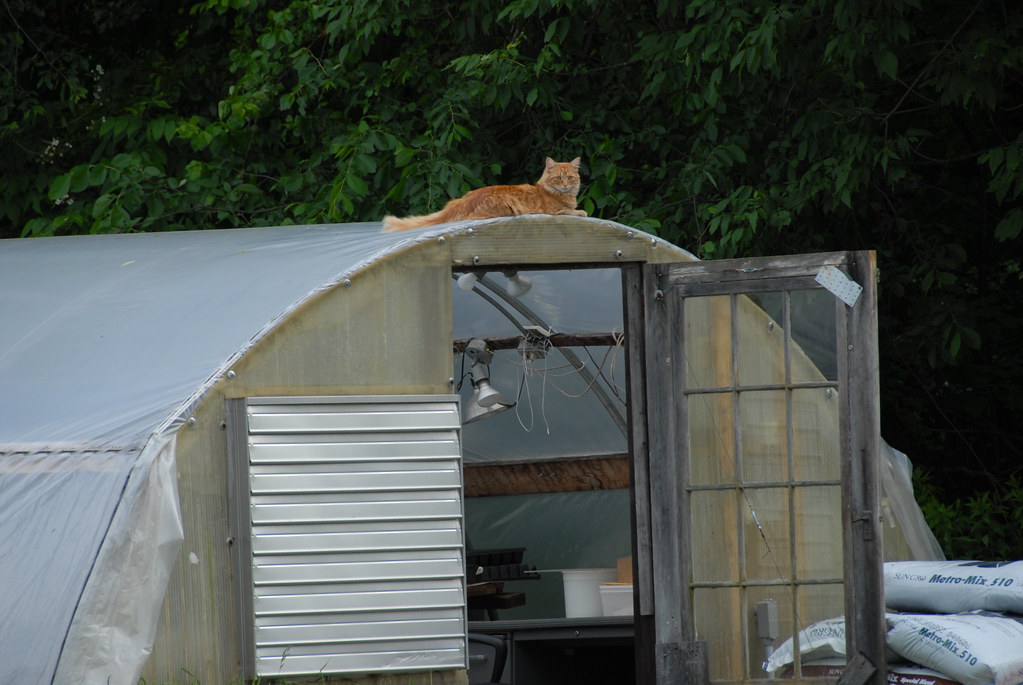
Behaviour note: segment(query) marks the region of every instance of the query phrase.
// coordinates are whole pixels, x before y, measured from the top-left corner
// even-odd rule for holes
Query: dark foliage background
[[[919,466],[921,499],[953,556],[1023,556],[1023,532],[1018,520],[1023,370],[1018,352],[1023,334],[1021,248],[1023,173],[1023,9],[1012,0],[801,0],[797,1],[477,0],[470,3],[388,0],[206,0],[200,3],[0,0],[0,237],[195,229],[362,220],[426,211],[476,185],[534,181],[547,154],[565,160],[581,154],[587,181],[581,204],[591,214],[652,231],[704,258],[876,248],[881,268],[882,434]]]

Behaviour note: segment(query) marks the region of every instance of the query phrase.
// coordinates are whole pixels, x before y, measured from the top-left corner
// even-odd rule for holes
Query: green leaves
[[[544,155],[583,155],[594,173],[582,196],[593,210],[626,222],[659,221],[665,236],[696,248],[713,243],[716,257],[767,249],[762,243],[812,221],[865,222],[872,211],[919,186],[927,159],[942,159],[936,139],[913,132],[927,122],[902,117],[899,108],[919,107],[917,100],[972,104],[982,100],[953,93],[967,64],[938,40],[950,27],[922,22],[916,3],[897,0],[879,11],[861,1],[792,3],[692,2],[681,12],[669,4],[626,3],[612,10],[595,1],[526,0],[476,3],[472,13],[452,14],[435,3],[279,3],[266,11],[241,2],[212,0],[195,6],[174,50],[147,76],[144,62],[125,83],[145,84],[89,122],[74,159],[62,160],[41,182],[46,213],[55,216],[62,197],[84,202],[123,197],[133,182],[160,206],[162,220],[139,216],[136,226],[207,227],[261,222],[373,219],[385,212],[423,212],[472,184],[534,180]],[[991,194],[997,204],[1017,201],[1022,184],[1017,142],[979,151]],[[985,39],[975,41],[967,79],[982,89],[984,64],[1002,74],[1020,64],[1014,41]],[[988,230],[1002,242],[1018,236],[1022,218],[1011,206]],[[138,179],[127,182],[115,156],[132,154]],[[102,180],[81,175],[92,169],[118,169],[120,175]],[[908,97],[903,83],[922,74]],[[500,163],[503,177],[485,171]]]
[[[48,196],[50,200],[56,201],[62,199],[67,196],[70,190],[71,182],[71,174],[64,174],[53,179],[49,189]]]
[[[1008,241],[1018,238],[1023,230],[1023,209],[1017,208],[1012,209],[1003,217],[999,221],[995,229],[995,238],[1000,241]]]
[[[1023,69],[1023,15],[995,3],[843,0],[693,0],[687,3],[583,0],[479,0],[464,12],[442,2],[202,0],[188,10],[154,0],[125,0],[115,13],[87,3],[72,13],[46,13],[29,0],[7,0],[7,13],[19,20],[0,27],[0,140],[5,156],[0,186],[0,234],[6,237],[101,232],[201,229],[362,220],[433,211],[451,197],[484,184],[534,182],[545,157],[584,159],[581,207],[592,215],[647,230],[707,258],[856,249],[878,250],[885,431],[933,464],[956,461],[968,425],[985,458],[1014,466],[1022,449],[1017,432],[998,430],[1023,413],[1016,343],[1023,335],[1023,316],[1017,312],[1023,286],[1023,140],[1018,86]]]
[[[966,494],[960,489],[951,489],[949,493],[935,485],[932,478],[916,472],[914,476],[914,488],[926,519],[947,557],[951,559],[1015,559],[1023,539],[1023,483],[1016,475],[1000,482],[993,482],[991,490],[977,494]]]

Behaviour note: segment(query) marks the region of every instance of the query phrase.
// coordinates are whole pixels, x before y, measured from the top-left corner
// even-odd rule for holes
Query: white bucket
[[[602,615],[602,607],[600,597],[600,583],[614,581],[617,576],[616,568],[590,568],[588,569],[563,569],[564,596],[566,617],[593,617]]]
[[[600,585],[599,590],[602,608],[602,616],[626,616],[633,615],[633,585],[629,583],[605,583]]]

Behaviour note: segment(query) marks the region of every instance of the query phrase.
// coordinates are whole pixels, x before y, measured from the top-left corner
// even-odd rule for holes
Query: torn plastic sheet
[[[897,526],[905,541],[911,559],[924,560],[944,560],[945,556],[935,536],[927,523],[919,506],[915,499],[912,482],[912,464],[907,455],[891,447],[882,440],[882,450],[880,462],[882,505],[888,523],[881,523],[886,528]],[[885,557],[889,561],[895,560]]]
[[[88,685],[135,684],[151,651],[167,583],[184,536],[176,486],[175,433],[166,433],[154,438],[139,457],[118,506],[69,630],[54,682]]]
[[[139,453],[135,451],[38,452],[0,453],[0,540],[4,541],[0,557],[0,576],[3,580],[3,591],[0,595],[0,641],[5,656],[0,661],[0,683],[51,683],[71,620],[125,483]]]

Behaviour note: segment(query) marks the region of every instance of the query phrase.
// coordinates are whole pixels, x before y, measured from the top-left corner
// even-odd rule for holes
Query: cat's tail
[[[393,216],[385,216],[382,221],[383,225],[383,232],[395,232],[412,229],[443,223],[446,219],[446,215],[443,210],[431,214],[418,216],[413,216],[401,218]]]

